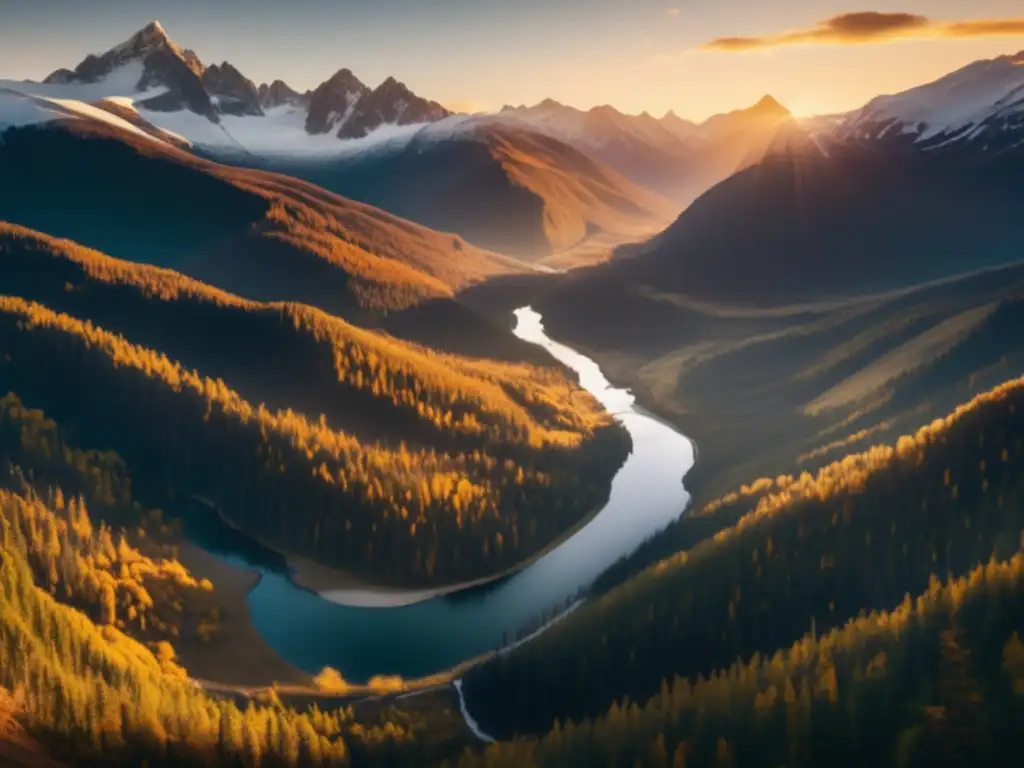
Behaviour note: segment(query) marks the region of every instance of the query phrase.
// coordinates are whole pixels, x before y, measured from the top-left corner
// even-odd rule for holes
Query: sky
[[[345,66],[372,87],[392,75],[421,95],[458,109],[499,109],[503,104],[534,104],[548,97],[584,109],[608,103],[626,112],[661,115],[669,109],[692,120],[752,104],[768,93],[798,114],[825,114],[856,108],[874,96],[925,83],[972,61],[1024,50],[1024,2],[1017,0],[551,0],[88,0],[0,0],[0,79],[42,78],[58,67],[73,67],[88,53],[101,53],[156,18],[181,47],[193,49],[206,64],[229,61],[256,83],[280,78],[299,90],[311,88]]]

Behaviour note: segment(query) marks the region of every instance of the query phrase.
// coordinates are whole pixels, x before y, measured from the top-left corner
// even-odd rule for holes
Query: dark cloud
[[[812,27],[792,30],[778,34],[756,37],[729,37],[719,38],[701,46],[705,50],[734,52],[795,45],[838,45],[861,44],[910,39],[933,38],[963,38],[1024,35],[1024,18],[947,21],[933,21],[924,16],[906,13],[885,13],[866,11],[841,14],[822,21]]]

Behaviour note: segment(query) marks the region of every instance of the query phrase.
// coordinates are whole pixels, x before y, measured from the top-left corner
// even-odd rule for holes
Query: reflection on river
[[[692,443],[670,427],[637,409],[628,390],[613,389],[593,361],[546,337],[539,314],[527,307],[516,310],[516,336],[542,346],[579,374],[581,385],[594,394],[630,432],[634,449],[613,480],[609,502],[591,522],[558,547],[518,573],[490,584],[399,608],[353,608],[334,604],[289,582],[283,562],[258,547],[246,546],[215,533],[210,526],[186,525],[186,532],[194,542],[236,564],[257,568],[265,575],[247,599],[255,626],[273,648],[293,665],[314,673],[329,664],[352,682],[363,682],[376,673],[417,677],[436,672],[500,646],[534,624],[540,615],[568,602],[610,565],[681,514],[689,499],[681,479],[694,460]]]

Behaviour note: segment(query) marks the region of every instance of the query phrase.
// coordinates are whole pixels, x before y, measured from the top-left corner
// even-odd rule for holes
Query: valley
[[[0,633],[0,762],[18,767],[215,766],[651,767],[1011,768],[1024,741],[1024,229],[1024,57],[1010,52],[917,70],[839,111],[812,115],[794,81],[820,91],[816,72],[771,79],[781,60],[830,48],[944,44],[943,38],[1020,36],[1019,19],[947,21],[905,13],[852,12],[756,37],[741,31],[668,54],[650,33],[605,46],[582,97],[565,99],[568,71],[518,52],[521,69],[495,104],[448,98],[455,79],[411,40],[365,31],[365,44],[323,48],[322,30],[307,27],[308,51],[280,59],[287,34],[327,10],[297,7],[280,16],[274,46],[255,20],[182,27],[196,51],[169,36],[186,8],[110,46],[125,31],[101,8],[73,46],[59,36],[31,56],[3,57],[20,38],[0,28]],[[554,16],[529,30],[494,24],[494,39],[453,34],[483,9],[438,24],[447,2],[413,13],[438,52],[470,62],[458,82],[487,81],[491,57],[466,52],[502,40],[539,47]],[[690,9],[657,9],[663,33],[703,28]],[[655,95],[667,82],[707,100],[678,113]],[[412,11],[347,9],[353,19],[395,11],[388,30],[400,33]],[[582,57],[602,30],[590,28],[558,55]],[[861,76],[832,63],[833,96]],[[669,73],[697,62],[710,74],[690,82]],[[717,94],[741,70],[744,87]]]

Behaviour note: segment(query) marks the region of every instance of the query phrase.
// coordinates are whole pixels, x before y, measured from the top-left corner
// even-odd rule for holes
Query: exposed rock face
[[[112,75],[133,62],[142,62],[142,75],[135,87],[138,92],[164,87],[163,93],[141,102],[144,107],[159,111],[172,111],[187,109],[217,121],[216,111],[202,82],[203,67],[196,56],[184,54],[170,39],[159,22],[154,21],[123,43],[98,56],[90,54],[74,70],[60,69],[46,78],[45,83],[92,83]]]
[[[308,106],[312,96],[312,91],[301,94],[294,90],[283,81],[278,79],[269,84],[261,84],[258,89],[260,104],[265,110],[285,105]]]
[[[362,137],[384,124],[404,124],[433,122],[448,116],[450,112],[435,102],[421,98],[392,77],[372,91],[348,69],[342,69],[313,91],[297,92],[280,79],[258,86],[227,61],[206,67],[193,50],[179,48],[169,37],[159,22],[154,21],[121,44],[100,55],[88,55],[74,70],[60,68],[47,77],[44,83],[65,85],[102,83],[111,86],[110,95],[131,97],[141,108],[166,112],[188,110],[219,123],[219,115],[262,117],[265,110],[288,105],[305,112],[305,128],[308,134],[333,134],[343,139]]]
[[[357,104],[351,117],[340,125],[338,133],[339,138],[361,138],[379,126],[387,124],[410,125],[408,124],[435,122],[452,114],[439,104],[416,95],[403,84],[393,78],[389,78],[376,89],[362,97]]]
[[[342,69],[315,89],[311,95],[306,122],[306,132],[312,134],[321,134],[331,132],[341,126],[351,118],[359,101],[370,92],[369,88],[364,84],[348,69]]]
[[[215,100],[218,111],[225,114],[238,115],[263,115],[258,89],[254,83],[245,77],[227,61],[220,65],[213,65],[205,70],[202,80],[208,92]]]

